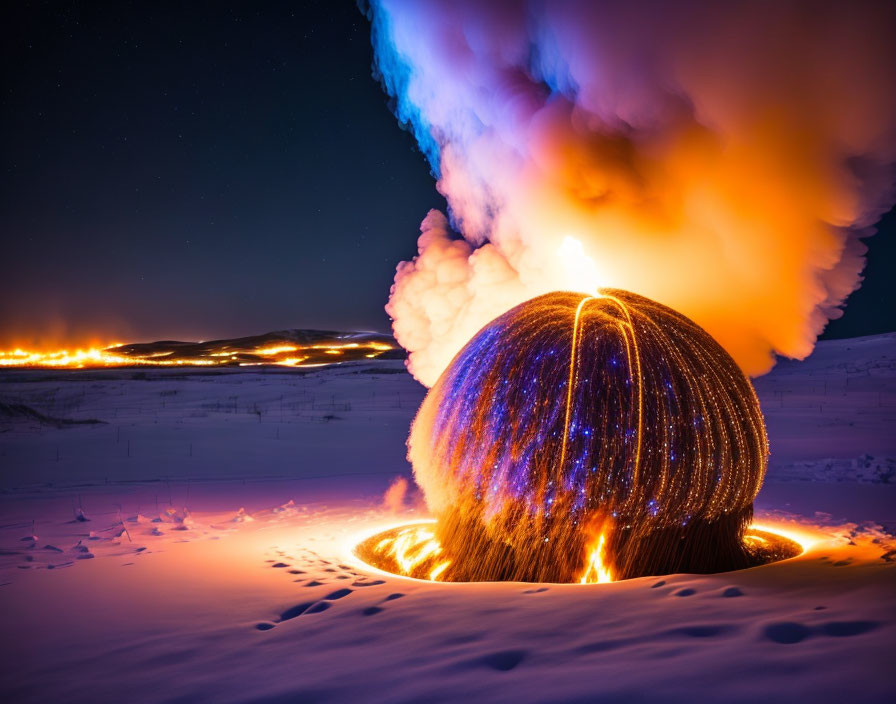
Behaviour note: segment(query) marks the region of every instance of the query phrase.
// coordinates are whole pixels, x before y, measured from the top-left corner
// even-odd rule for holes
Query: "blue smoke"
[[[374,53],[373,75],[382,85],[391,100],[391,107],[402,128],[409,130],[414,134],[421,150],[429,162],[433,175],[437,180],[440,176],[440,151],[438,142],[434,135],[432,126],[423,115],[420,108],[409,98],[408,89],[415,69],[407,59],[398,50],[394,41],[393,24],[389,15],[377,0],[373,0],[366,8],[361,7],[371,22],[371,37]]]

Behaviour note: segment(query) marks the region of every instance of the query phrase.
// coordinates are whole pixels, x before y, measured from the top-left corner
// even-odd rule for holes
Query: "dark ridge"
[[[22,418],[36,420],[42,424],[49,425],[59,428],[76,425],[93,424],[104,424],[107,422],[97,419],[78,419],[60,418],[46,415],[24,404],[8,404],[0,402],[0,417],[11,418],[9,419]]]
[[[165,340],[141,343],[132,343],[114,348],[115,353],[135,357],[158,356],[160,360],[176,358],[202,358],[216,352],[228,351],[236,354],[240,362],[262,362],[265,358],[254,353],[259,348],[280,344],[313,345],[343,344],[355,342],[360,343],[381,343],[396,346],[393,336],[372,332],[356,332],[292,329],[272,332],[259,335],[199,342]],[[403,351],[400,358],[404,358]]]

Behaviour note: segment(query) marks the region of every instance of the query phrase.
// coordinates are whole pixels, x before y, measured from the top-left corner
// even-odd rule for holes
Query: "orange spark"
[[[588,563],[585,571],[580,579],[580,584],[606,583],[614,581],[611,571],[608,567],[604,565],[604,553],[605,535],[601,533],[596,544],[589,554]]]

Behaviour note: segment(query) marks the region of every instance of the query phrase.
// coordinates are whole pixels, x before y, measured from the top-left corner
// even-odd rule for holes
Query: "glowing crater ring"
[[[399,577],[416,581],[459,584],[476,582],[457,580],[442,580],[448,562],[434,533],[435,519],[420,519],[411,522],[401,523],[385,528],[380,527],[374,532],[357,536],[346,546],[353,559],[366,569],[372,569],[385,576]],[[820,542],[820,538],[803,531],[773,525],[753,524],[745,532],[744,541],[756,558],[756,563],[750,569],[801,557]],[[582,575],[588,574],[593,565],[583,558]],[[583,578],[567,584],[597,583]]]

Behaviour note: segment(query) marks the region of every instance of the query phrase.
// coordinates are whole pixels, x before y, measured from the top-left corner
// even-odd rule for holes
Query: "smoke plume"
[[[865,250],[861,240],[893,202],[896,126],[896,12],[892,3],[854,2],[511,2],[378,0],[370,7],[376,68],[401,123],[414,132],[448,202],[450,217],[432,210],[422,222],[418,257],[399,265],[388,306],[398,341],[410,352],[410,370],[423,383],[431,386],[459,349],[487,322],[524,300],[554,290],[628,289],[677,309],[707,329],[750,375],[770,369],[777,354],[800,359],[810,353],[818,334],[860,282]]]
[[[405,500],[407,493],[409,484],[407,479],[403,477],[396,477],[392,482],[384,494],[383,499],[383,508],[392,513],[398,513],[405,508]]]

